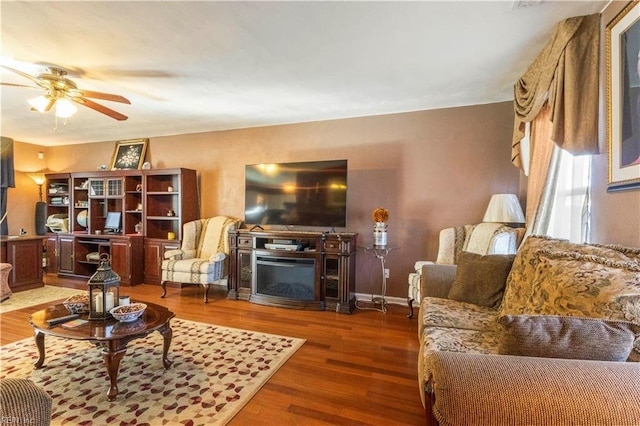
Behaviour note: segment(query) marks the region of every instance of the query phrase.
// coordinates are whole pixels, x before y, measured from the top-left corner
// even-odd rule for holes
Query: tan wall
[[[602,13],[602,29],[601,48],[602,54],[600,63],[601,69],[601,101],[600,140],[601,154],[593,157],[592,168],[592,241],[602,243],[613,243],[631,246],[640,247],[640,189],[621,192],[607,193],[608,171],[608,148],[606,110],[606,91],[607,87],[605,46],[606,34],[606,26],[624,7],[628,2],[613,1]]]
[[[244,218],[244,168],[246,164],[347,158],[349,162],[348,230],[360,233],[359,245],[367,245],[373,242],[371,211],[380,206],[390,210],[389,244],[398,247],[389,258],[390,277],[388,295],[405,297],[407,276],[416,260],[436,258],[438,231],[448,226],[480,222],[491,194],[501,192],[518,192],[520,174],[510,163],[510,139],[513,115],[511,102],[495,104],[369,117],[156,138],[151,138],[147,158],[154,168],[181,167],[196,169],[199,175],[202,216],[221,214]],[[54,147],[46,149],[46,166],[52,171],[89,171],[110,162],[114,142]],[[11,228],[27,227],[31,224],[32,210],[37,197],[33,183],[25,182],[10,194]],[[358,253],[357,292],[379,292],[381,278],[377,261]],[[16,148],[22,162],[43,148],[19,143]],[[28,189],[30,200],[21,208],[18,193]]]
[[[8,217],[9,235],[18,235],[20,228],[24,229],[30,234],[35,234],[35,205],[38,200],[38,186],[26,173],[42,171],[46,169],[46,154],[44,160],[38,157],[39,152],[45,153],[45,148],[43,147],[26,143],[14,142],[14,148],[15,188],[9,188],[7,204],[8,206]],[[43,191],[47,190],[43,186]]]

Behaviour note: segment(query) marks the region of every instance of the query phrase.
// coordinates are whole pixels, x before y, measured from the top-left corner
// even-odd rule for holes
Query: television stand
[[[357,234],[345,232],[289,231],[252,230],[243,229],[229,232],[231,243],[228,299],[240,299],[265,305],[297,309],[316,310],[330,310],[349,315],[355,308],[355,269]]]

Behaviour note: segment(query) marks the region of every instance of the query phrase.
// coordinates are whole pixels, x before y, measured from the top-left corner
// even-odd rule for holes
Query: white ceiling
[[[47,146],[128,139],[392,113],[498,102],[512,99],[512,87],[549,38],[558,22],[568,17],[600,12],[609,1],[544,1],[530,7],[517,7],[513,1],[377,2],[144,2],[132,1],[10,2],[3,0],[0,4],[2,44],[0,63],[34,74],[45,71],[47,64],[62,66],[80,88],[123,95],[131,100],[132,105],[98,101],[130,117],[123,123],[84,107],[64,125],[61,119],[56,132],[54,111],[44,114],[30,111],[26,100],[41,94],[35,89],[1,86],[1,134],[16,140]],[[3,70],[0,74],[2,82],[30,84],[28,79]]]

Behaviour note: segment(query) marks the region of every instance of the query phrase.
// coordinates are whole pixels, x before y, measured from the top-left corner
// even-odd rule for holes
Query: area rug
[[[158,332],[130,342],[120,365],[118,385],[119,393],[115,401],[109,402],[106,395],[109,381],[100,351],[88,342],[68,340],[50,336],[45,337],[45,367],[35,370],[32,364],[38,357],[33,337],[0,347],[0,377],[28,378],[47,391],[53,398],[52,425],[192,425],[223,425],[233,418],[270,378],[304,343],[304,339],[300,339],[200,323],[174,318],[171,323],[173,337],[169,353],[172,366],[165,371],[162,361],[162,338]]]
[[[13,293],[10,298],[0,303],[0,314],[11,311],[50,302],[56,300],[65,299],[75,294],[78,294],[84,292],[82,290],[51,286],[45,286],[39,288],[17,292]]]

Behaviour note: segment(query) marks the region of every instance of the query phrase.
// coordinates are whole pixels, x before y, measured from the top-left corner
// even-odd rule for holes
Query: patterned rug
[[[162,363],[162,338],[158,332],[131,342],[120,364],[118,385],[119,393],[115,401],[109,402],[106,395],[109,381],[100,351],[87,342],[67,340],[50,336],[45,337],[46,358],[44,368],[35,371],[32,364],[38,357],[34,339],[30,338],[0,347],[0,377],[28,378],[47,391],[53,398],[52,425],[224,425],[251,399],[268,380],[304,343],[303,339],[280,336],[174,319],[171,323],[174,334],[168,358],[173,362],[171,369],[165,370]]]
[[[84,292],[82,290],[51,286],[46,286],[38,288],[13,293],[10,298],[0,303],[0,313],[3,313],[27,307],[49,302],[56,300],[65,299],[75,294],[78,294]]]

